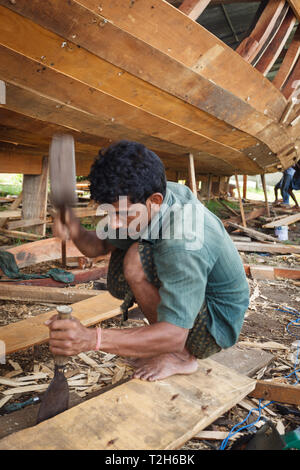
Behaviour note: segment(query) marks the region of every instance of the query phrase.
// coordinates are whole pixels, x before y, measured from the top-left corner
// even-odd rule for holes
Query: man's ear
[[[158,211],[163,201],[163,195],[160,193],[154,193],[148,197],[146,201],[146,205],[149,210],[152,206],[152,210],[153,209]]]

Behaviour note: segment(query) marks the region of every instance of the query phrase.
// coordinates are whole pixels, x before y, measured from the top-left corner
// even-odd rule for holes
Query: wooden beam
[[[191,375],[175,375],[162,381],[150,382],[134,379],[96,397],[86,401],[51,419],[0,440],[0,449],[43,449],[47,449],[124,450],[177,449],[201,430],[205,428],[251,392],[255,386],[255,380],[238,374],[234,371],[210,359],[199,361],[199,369]]]
[[[25,219],[36,219],[34,218],[45,220],[47,213],[48,189],[48,176],[49,172],[48,157],[44,155],[42,162],[42,171],[41,175],[24,175],[23,180],[23,188],[22,211],[22,217]],[[46,233],[46,223],[30,227],[30,231],[42,237],[44,237]]]
[[[100,294],[99,290],[72,288],[61,288],[37,286],[15,285],[11,283],[4,283],[0,283],[0,300],[11,300],[25,302],[34,302],[67,304],[71,304],[94,297]]]
[[[300,405],[300,387],[295,385],[291,385],[281,384],[273,382],[269,382],[261,380],[257,380],[255,388],[252,392],[248,393],[251,397],[283,403],[287,404]]]
[[[274,64],[280,54],[286,43],[289,37],[296,22],[296,18],[291,8],[290,8],[287,14],[274,37],[267,48],[265,50],[263,54],[259,59],[258,63],[255,64],[256,69],[266,76]]]
[[[285,6],[285,0],[269,0],[269,1],[257,23],[250,36],[243,40],[236,50],[246,61],[251,63],[259,53],[268,39],[270,39],[270,35],[277,33],[274,30],[276,23],[283,11]]]
[[[95,35],[94,30],[99,21],[103,21],[103,17],[91,12],[91,5],[84,8],[85,2],[80,2],[73,1],[72,4],[67,5],[67,3],[61,11],[61,4],[55,0],[51,0],[49,4],[49,15],[41,15],[39,10],[40,4],[37,2],[30,2],[30,8],[26,7],[27,3],[22,1],[12,4],[7,0],[2,1],[7,7],[16,11],[20,11],[23,16],[27,16],[35,21],[40,23],[49,30],[53,30],[72,43],[80,45],[82,50],[87,49],[99,58],[103,59],[107,62],[113,63],[115,67],[125,70],[131,75],[140,79],[136,83],[140,85],[143,80],[151,85],[152,92],[150,103],[157,103],[153,97],[154,90],[152,87],[156,87],[162,93],[168,93],[168,99],[172,96],[180,99],[181,102],[188,103],[192,105],[205,113],[203,116],[203,126],[216,132],[216,126],[220,126],[223,121],[237,129],[245,126],[245,132],[248,139],[252,132],[256,133],[259,129],[258,122],[264,127],[270,123],[269,119],[266,114],[266,108],[263,109],[261,114],[253,108],[252,97],[250,101],[243,94],[243,99],[239,99],[237,104],[232,102],[230,109],[239,109],[239,113],[224,113],[223,107],[216,106],[220,101],[224,102],[225,98],[231,101],[235,101],[236,94],[227,91],[230,81],[227,76],[225,89],[220,87],[211,75],[207,78],[193,70],[187,68],[183,63],[172,57],[159,49],[155,49],[147,43],[140,41],[137,37],[130,35],[119,29],[116,25],[109,21],[105,22],[99,35],[99,26]],[[76,31],[66,30],[65,23],[72,24],[72,18],[78,15],[83,20],[76,27]],[[269,146],[275,151],[276,140],[270,138],[269,133],[264,133],[262,137],[265,144]],[[212,101],[209,114],[214,118],[214,125],[208,125],[207,119],[210,119],[207,110],[210,100],[209,96]],[[176,9],[168,7],[169,14],[176,15],[176,19],[183,17]],[[116,48],[111,48],[111,45],[117,41],[122,41],[122,53]],[[76,100],[81,99],[83,95],[78,92],[75,92],[73,79],[72,86]],[[42,67],[46,67],[47,73],[43,76],[49,76],[54,73],[48,70],[47,57]],[[5,37],[2,42],[7,45],[8,37],[7,24],[6,26]],[[280,96],[280,113],[281,115],[284,102]],[[274,107],[275,101],[270,99],[268,102],[270,107]],[[236,93],[239,94],[242,80],[236,88]],[[153,70],[168,70],[168,73],[162,72],[158,74]],[[93,99],[89,101],[90,105],[95,99],[98,93],[94,92]],[[122,74],[122,81],[128,78],[129,74]],[[161,110],[162,104],[162,96],[159,97],[159,105]],[[77,48],[73,48],[73,53],[68,56],[73,57]],[[143,62],[143,70],[136,65]],[[172,113],[172,117],[179,115],[182,113]],[[140,119],[134,119],[135,127]],[[254,164],[249,157],[248,165]],[[127,108],[125,116],[131,115]],[[83,28],[83,24],[88,24],[90,27]],[[224,50],[224,43],[222,43],[221,52]],[[224,69],[224,56],[221,65]],[[240,68],[246,65],[241,61]],[[171,84],[169,76],[174,77]],[[200,100],[199,89],[203,95]],[[256,86],[255,95],[260,87]],[[199,41],[197,52],[199,58]],[[252,74],[249,69],[246,75]],[[147,56],[150,60],[143,60]],[[118,86],[118,90],[125,88]],[[181,142],[186,140],[181,137]],[[222,152],[218,155],[221,159]],[[201,63],[197,66],[201,69]],[[247,75],[247,81],[251,80]],[[198,119],[198,127],[201,123]],[[60,65],[65,62],[61,60]],[[119,120],[122,118],[119,113]],[[34,29],[38,28],[35,24]],[[252,117],[250,120],[249,112]],[[161,125],[158,130],[160,133]],[[33,28],[30,33],[33,34]],[[279,99],[277,95],[277,104]],[[139,109],[140,114],[143,112]],[[218,136],[222,135],[221,131]],[[202,56],[200,60],[204,60]],[[35,74],[31,75],[35,78]],[[187,94],[185,90],[189,90]],[[164,129],[166,135],[165,124]],[[246,135],[242,136],[246,139]]]
[[[186,137],[176,139],[179,146],[184,141],[189,148],[194,148],[191,141],[188,145],[188,135],[195,131],[194,141],[204,149],[203,145],[211,154],[216,146],[213,138],[213,134],[217,135],[216,127],[225,125],[220,121],[216,121],[204,111],[187,105],[182,98],[172,97],[175,93],[169,94],[169,88],[160,83],[159,89],[147,84],[139,79],[131,77],[129,82],[129,74],[122,74],[120,68],[107,62],[83,49],[74,48],[71,55],[67,55],[61,46],[62,38],[15,14],[6,9],[1,8],[0,23],[2,18],[5,23],[5,35],[1,38],[0,32],[0,43],[13,48],[18,52],[19,56],[1,47],[2,62],[7,61],[4,73],[11,82],[13,69],[22,63],[23,75],[23,80],[14,75],[13,82],[27,82],[25,77],[29,72],[31,77],[31,87],[37,92],[46,93],[50,97],[57,95],[58,89],[54,91],[53,82],[61,82],[63,91],[56,106],[65,101],[64,96],[68,94],[73,105],[80,109],[97,116],[99,133],[99,120],[102,119],[102,125],[106,124],[103,136],[108,134],[107,124],[112,121],[116,124],[108,131],[112,138],[118,138],[115,126],[123,126],[124,133],[131,131],[133,140],[141,140],[136,131],[143,132],[147,129],[157,137],[162,139],[175,138],[174,125],[179,126],[177,134],[185,133]],[[220,157],[230,153],[227,146],[240,137],[228,131],[217,133],[223,138],[220,144],[223,148],[219,153]],[[54,63],[47,58],[43,61],[43,68],[41,73],[36,73],[37,62],[35,57],[47,47],[49,58],[53,54],[56,58]],[[17,27],[26,34],[26,30],[31,29],[31,39],[30,44],[20,41],[11,34]],[[111,77],[104,86],[99,86],[99,79],[87,70],[98,70],[97,74]],[[125,40],[123,31],[111,31],[116,36],[114,40],[123,39],[125,49],[129,38]],[[84,62],[86,66],[86,74],[81,68],[75,67],[77,62]],[[251,137],[245,134],[245,147],[250,146]],[[157,60],[162,61],[162,55],[156,50],[153,59],[157,56]],[[39,52],[31,50],[35,36],[36,38],[34,49],[38,48]],[[215,122],[214,126],[207,126],[211,118]],[[178,68],[178,63],[172,60],[173,67]],[[93,100],[90,100],[91,86],[93,90]],[[81,14],[91,15],[81,8]],[[188,71],[194,75],[196,80],[200,79],[194,72]],[[72,86],[70,86],[70,73],[72,77]],[[137,54],[142,45],[138,44]],[[136,53],[133,61],[137,63]],[[200,134],[205,128],[205,135]],[[81,122],[77,120],[77,128]],[[133,85],[136,91],[132,93]],[[193,131],[190,126],[196,127]],[[193,119],[191,113],[196,115]],[[206,135],[208,131],[212,136]]]
[[[265,200],[266,209],[267,217],[270,217],[270,210],[268,202],[267,188],[266,185],[265,174],[261,174],[261,178],[262,184]]]
[[[210,0],[184,0],[179,7],[179,10],[186,14],[188,17],[194,20],[197,20],[198,18],[202,13],[210,2]]]
[[[298,20],[299,22],[300,20],[300,1],[298,0],[288,0],[288,1],[292,8]]]
[[[48,341],[49,337],[49,331],[44,322],[57,312],[53,310],[33,317],[0,327],[0,339],[4,342],[6,354],[10,354],[14,352],[28,348],[34,345],[43,343]],[[120,309],[121,301],[112,297],[108,292],[104,292],[96,296],[73,304],[73,316],[77,318],[84,326],[91,326],[102,321],[120,314]]]
[[[237,173],[235,171],[235,176],[236,186],[238,193],[238,197],[239,201],[240,209],[241,214],[242,222],[243,227],[247,227],[244,210],[243,204],[240,192],[240,188],[239,184],[238,177]]]
[[[282,88],[282,92],[283,94],[286,98],[288,100],[292,99],[296,94],[297,96],[299,92],[300,80],[300,57],[299,55],[296,63],[287,80]]]
[[[212,80],[220,87],[228,90],[232,93],[239,96],[244,100],[250,96],[253,106],[263,113],[266,108],[270,109],[271,115],[276,115],[276,102],[279,98],[278,90],[275,94],[271,83],[265,82],[262,89],[261,84],[261,78],[252,67],[244,61],[220,40],[211,34],[207,34],[206,30],[176,9],[161,0],[153,0],[150,5],[149,0],[140,0],[134,4],[134,9],[130,3],[119,0],[112,2],[108,0],[102,0],[100,14],[117,26],[126,30],[134,36],[167,54],[195,70],[200,74]],[[97,14],[99,3],[95,0],[80,0],[80,4]],[[145,18],[152,16],[151,21],[145,22]],[[182,44],[189,44],[189,47],[182,47]],[[22,13],[23,5],[18,9]],[[169,38],[173,38],[171,47]],[[5,4],[9,7],[9,0]],[[156,34],[152,34],[155,27]]]

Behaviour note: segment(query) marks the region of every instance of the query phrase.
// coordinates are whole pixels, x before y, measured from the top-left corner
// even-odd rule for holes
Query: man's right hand
[[[63,240],[69,240],[69,239],[73,240],[78,238],[80,234],[81,225],[79,219],[75,215],[71,208],[66,208],[65,215],[65,224],[62,223],[59,211],[55,214],[53,224],[53,235]]]

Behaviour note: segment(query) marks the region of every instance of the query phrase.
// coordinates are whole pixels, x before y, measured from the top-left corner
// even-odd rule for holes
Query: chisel
[[[64,370],[69,358],[66,356],[54,356],[55,369],[54,376],[48,388],[42,398],[37,419],[37,424],[41,422],[57,415],[68,409],[69,403],[69,388],[67,380],[64,374]],[[72,307],[65,305],[61,305],[56,307],[58,314],[57,320],[71,319]]]

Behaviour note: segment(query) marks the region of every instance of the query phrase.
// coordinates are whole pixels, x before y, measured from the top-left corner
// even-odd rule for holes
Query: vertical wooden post
[[[237,187],[239,203],[240,207],[242,222],[243,227],[247,227],[246,222],[244,211],[243,204],[240,192],[240,188],[239,184],[238,177],[237,173],[235,171],[235,175],[236,187]]]
[[[48,180],[49,168],[47,155],[42,159],[42,171],[40,175],[24,175],[23,180],[23,196],[22,217],[25,219],[40,219],[45,221],[47,213]],[[46,225],[43,221],[41,224],[30,227],[29,231],[41,236],[45,236],[46,230]]]
[[[247,193],[247,175],[243,175],[243,199],[246,199]]]
[[[207,198],[207,202],[209,201],[211,197],[212,183],[212,176],[210,173],[208,176],[208,189]]]
[[[264,194],[266,206],[267,217],[270,217],[270,210],[268,202],[267,191],[265,178],[265,174],[261,174],[261,178]]]
[[[196,197],[198,196],[196,184],[196,180],[194,162],[194,158],[193,154],[190,153],[189,156],[189,186],[191,190],[192,190]]]

